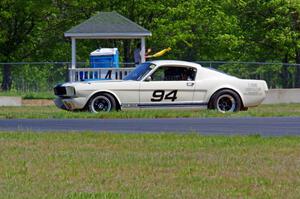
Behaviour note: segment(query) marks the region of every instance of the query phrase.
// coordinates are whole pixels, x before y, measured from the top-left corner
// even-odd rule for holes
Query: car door
[[[188,105],[193,103],[193,98],[195,87],[195,79],[196,69],[194,68],[183,66],[160,66],[151,74],[143,81],[141,81],[140,86],[140,106],[179,106]]]

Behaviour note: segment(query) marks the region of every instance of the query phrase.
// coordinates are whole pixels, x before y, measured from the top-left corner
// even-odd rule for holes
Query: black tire
[[[97,94],[90,99],[88,103],[88,110],[91,112],[95,113],[104,112],[108,112],[116,110],[116,103],[115,98],[108,94]]]
[[[219,91],[212,96],[214,97],[212,97],[208,107],[210,109],[215,109],[222,113],[229,112],[235,112],[240,111],[242,107],[242,103],[240,98],[238,94],[237,93],[233,91],[228,89],[224,89],[224,90]]]

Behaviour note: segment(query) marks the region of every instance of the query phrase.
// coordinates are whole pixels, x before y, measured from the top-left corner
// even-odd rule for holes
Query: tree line
[[[88,0],[43,0],[39,1],[33,0],[0,0],[0,62],[63,61],[69,61],[71,57],[70,41],[64,37],[64,32],[101,11],[116,11],[121,14],[151,31],[153,36],[147,39],[147,45],[155,51],[168,47],[172,48],[171,52],[162,58],[167,59],[174,59],[194,61],[201,60],[246,61],[293,63],[300,64],[300,0],[294,0],[167,0]],[[110,47],[117,46],[121,53],[121,61],[126,62],[132,61],[132,55],[137,41],[129,40],[80,40],[77,45],[77,60],[86,61],[91,51],[99,47]],[[1,71],[2,75],[1,89],[8,91],[11,87],[11,77],[12,69],[10,64],[4,64]],[[300,66],[294,71],[296,78],[296,87],[300,87]],[[284,75],[289,72],[284,66],[280,72]]]

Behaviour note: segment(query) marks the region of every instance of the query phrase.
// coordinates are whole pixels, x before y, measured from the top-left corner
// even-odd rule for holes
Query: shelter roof
[[[84,38],[115,39],[138,38],[149,36],[151,36],[151,32],[132,21],[114,11],[115,12],[101,12],[78,25],[65,32],[65,37],[70,37],[79,38],[86,39]]]

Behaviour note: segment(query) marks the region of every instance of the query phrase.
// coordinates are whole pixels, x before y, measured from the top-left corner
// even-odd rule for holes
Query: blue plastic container
[[[90,67],[93,68],[119,68],[119,53],[117,48],[103,48],[95,50],[91,53],[90,54]]]

